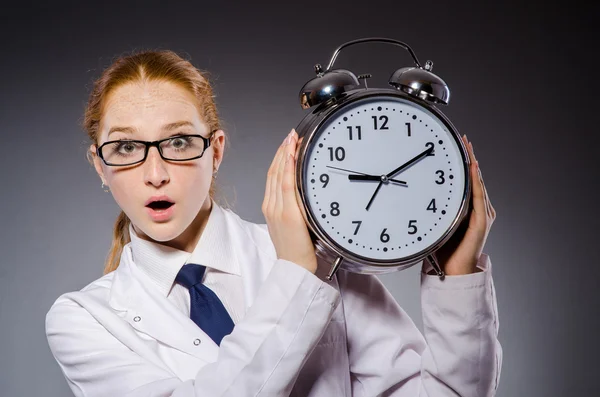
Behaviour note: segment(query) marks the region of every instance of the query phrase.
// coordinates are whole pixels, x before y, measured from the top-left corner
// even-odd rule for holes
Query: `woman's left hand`
[[[496,217],[496,212],[489,199],[478,164],[473,152],[473,147],[464,135],[462,139],[467,148],[471,162],[470,167],[470,176],[472,184],[472,192],[470,213],[449,240],[434,253],[442,269],[446,275],[462,275],[477,272],[477,264],[491,227]]]

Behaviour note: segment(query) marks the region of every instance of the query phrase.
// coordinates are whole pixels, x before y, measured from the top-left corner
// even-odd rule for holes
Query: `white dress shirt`
[[[236,325],[244,316],[244,307],[243,286],[239,267],[235,261],[228,261],[223,253],[232,248],[226,246],[221,236],[223,232],[223,209],[214,203],[207,222],[194,251],[190,253],[163,245],[147,241],[139,237],[131,225],[129,229],[133,259],[139,267],[156,285],[161,294],[186,316],[190,317],[190,298],[189,289],[173,281],[184,264],[192,263],[205,266],[206,270],[202,283],[213,291],[219,298]]]

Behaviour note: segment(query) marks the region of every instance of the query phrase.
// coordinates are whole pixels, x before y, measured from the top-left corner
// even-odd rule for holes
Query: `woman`
[[[75,396],[288,396],[486,396],[495,394],[501,365],[501,349],[497,339],[498,320],[489,257],[481,252],[496,214],[487,196],[470,143],[473,208],[466,231],[456,234],[438,253],[447,275],[444,281],[423,272],[421,278],[424,336],[376,277],[339,271],[331,282],[324,282],[311,240],[296,198],[293,174],[298,137],[293,129],[276,152],[268,173],[262,210],[268,225],[249,223],[213,202],[214,181],[224,154],[225,133],[221,130],[209,82],[187,61],[169,51],[148,51],[120,58],[107,68],[96,82],[85,113],[85,127],[91,139],[90,154],[97,173],[122,210],[116,222],[113,243],[103,276],[78,291],[62,294],[46,315],[46,331],[50,347]]]

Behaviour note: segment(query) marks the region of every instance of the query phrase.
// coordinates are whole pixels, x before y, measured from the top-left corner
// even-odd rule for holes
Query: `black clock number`
[[[328,148],[330,155],[330,161],[334,161],[334,157],[336,161],[343,161],[345,158],[345,149],[342,147],[338,147],[334,149],[333,147],[328,147]]]
[[[436,173],[439,176],[440,180],[436,180],[435,183],[439,185],[441,185],[445,183],[444,172],[443,170],[437,170]]]
[[[427,142],[426,145],[427,148],[432,148],[433,150],[434,147],[434,143],[432,142]],[[435,152],[436,151],[432,150],[427,156],[435,156]]]
[[[329,179],[329,178],[328,174],[321,174],[319,180],[324,184],[323,187],[324,188],[328,185]]]
[[[384,243],[385,243],[389,242],[390,238],[389,234],[386,233],[387,229],[388,228],[384,228],[380,236],[380,241]]]
[[[338,202],[332,202],[330,205],[330,214],[333,216],[338,216],[340,215],[339,204]]]
[[[436,213],[437,211],[437,210],[435,199],[432,199],[427,208],[427,210],[430,210],[434,212],[432,213]]]
[[[406,122],[405,124],[407,127],[408,136],[410,137],[411,135],[411,124],[410,122]]]
[[[357,139],[360,140],[362,139],[361,130],[361,126],[357,126],[353,127],[356,128],[357,132]],[[349,134],[349,140],[353,140],[353,128],[352,126],[348,126]]]
[[[413,232],[409,231],[408,234],[416,234],[418,230],[416,225],[412,224],[417,222],[417,220],[410,220],[409,223],[408,227],[413,229]]]
[[[357,224],[357,226],[354,232],[354,235],[358,235],[357,234],[362,223],[362,221],[352,221],[352,224]]]
[[[380,121],[383,121],[383,123],[378,129],[378,120],[377,116],[372,116],[372,118],[374,122],[374,129],[377,130],[377,129],[384,130],[388,130],[387,124],[388,120],[388,118],[386,115],[382,115],[378,117]]]

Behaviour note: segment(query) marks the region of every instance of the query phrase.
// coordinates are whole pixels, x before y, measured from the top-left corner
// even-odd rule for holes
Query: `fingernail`
[[[286,144],[290,144],[292,139],[292,132],[290,132],[286,138],[285,143]]]

